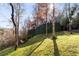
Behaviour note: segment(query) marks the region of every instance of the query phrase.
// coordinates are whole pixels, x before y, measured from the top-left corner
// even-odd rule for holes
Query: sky
[[[12,22],[11,21],[11,8],[10,10],[11,6],[10,8],[9,4],[0,4],[0,28],[9,28],[13,26]],[[30,4],[28,3],[23,5],[24,9],[24,14],[23,12],[24,17],[23,15],[22,20],[27,19],[28,16],[31,17],[30,15],[32,14],[33,10],[33,5],[35,4]],[[24,21],[21,21],[22,24]]]
[[[0,28],[8,28],[13,27],[13,25],[10,18],[11,16],[11,8],[10,10],[11,6],[10,8],[9,4],[3,4],[5,3],[1,4],[0,5]],[[26,3],[23,5],[24,11],[23,16],[21,20],[21,24],[23,24],[25,19],[27,19],[29,16],[31,18],[33,16],[31,16],[33,13],[34,9],[33,8],[35,4],[33,3]],[[64,3],[58,3],[60,4],[55,4],[56,6],[56,8],[60,9],[58,10],[63,10],[64,6]],[[51,5],[50,8],[52,8]]]

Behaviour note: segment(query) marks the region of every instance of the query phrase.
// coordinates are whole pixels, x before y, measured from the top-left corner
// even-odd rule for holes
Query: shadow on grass
[[[58,48],[56,41],[56,39],[53,39],[54,49],[54,55],[56,56],[60,56]]]
[[[30,39],[25,43],[19,46],[19,48],[21,48],[27,46],[40,42],[45,41],[43,40],[47,37],[43,35],[38,35],[36,36],[35,36]]]
[[[39,45],[32,50],[31,51],[27,56],[30,56],[38,47],[42,44],[44,40],[39,44]]]
[[[47,36],[42,35],[39,35],[35,36],[28,40],[25,44],[21,44],[18,48],[22,48],[27,46],[32,45],[36,43],[40,42],[37,46],[32,49],[34,50],[31,50],[28,54],[29,57],[41,44],[42,44],[46,37]],[[8,48],[3,51],[0,51],[1,54],[0,55],[3,56],[8,55],[8,53],[10,53],[14,51],[15,51],[13,46],[12,48]]]
[[[34,37],[33,38],[28,40],[25,44],[20,46],[20,48],[22,48],[26,46],[32,45],[39,42],[41,43],[39,44],[35,47],[34,48],[34,49],[29,52],[27,56],[29,56],[41,45],[46,38],[46,36],[42,35]]]

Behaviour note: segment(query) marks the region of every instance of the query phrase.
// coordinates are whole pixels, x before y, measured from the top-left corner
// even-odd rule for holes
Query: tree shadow
[[[39,45],[32,50],[31,51],[27,56],[30,56],[38,47],[42,44],[44,40],[39,44]]]
[[[56,39],[53,39],[54,49],[54,55],[56,56],[60,56],[58,47],[56,41]]]
[[[31,45],[39,42],[43,42],[46,38],[46,37],[42,35],[38,35],[36,38],[35,36],[33,37],[23,44],[20,44],[19,48],[20,48]],[[38,38],[37,39],[37,37],[38,37]]]
[[[36,43],[40,42],[37,46],[33,48],[34,49],[27,53],[29,54],[26,56],[29,56],[41,45],[46,38],[46,36],[41,35],[38,39],[38,41],[36,36],[36,38],[32,38],[34,39],[33,42],[31,38],[30,41],[29,39],[27,43],[26,41],[26,44],[20,46],[19,48],[22,48],[26,46],[32,45]]]

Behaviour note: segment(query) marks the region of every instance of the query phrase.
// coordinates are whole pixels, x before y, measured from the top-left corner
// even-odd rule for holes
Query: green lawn
[[[37,35],[30,39],[29,40],[29,41],[24,44],[20,45],[16,51],[15,52],[13,48],[4,49],[3,51],[0,51],[0,55],[11,56],[52,56],[56,55],[65,56],[79,56],[79,33],[68,34],[70,33],[68,32],[64,32],[63,36],[61,33],[57,33],[58,35],[57,34],[57,39],[55,40],[50,39],[52,38],[46,38],[45,35]],[[52,36],[50,35],[49,35],[50,37]]]

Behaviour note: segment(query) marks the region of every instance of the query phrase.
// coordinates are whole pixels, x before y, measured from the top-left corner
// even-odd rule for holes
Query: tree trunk
[[[71,18],[70,11],[70,2],[69,5],[69,31],[71,35],[72,33],[72,32],[71,29],[72,31],[71,24],[71,20],[70,16]]]
[[[72,33],[72,26],[70,21],[69,26],[69,31],[71,35]]]
[[[55,21],[53,21],[52,26],[52,39],[56,39],[55,27]]]
[[[16,10],[16,15],[17,13],[16,19],[17,17],[16,29],[15,28],[16,33],[15,31],[16,37],[16,44],[15,48],[16,50],[19,44],[19,26],[20,14],[19,15],[20,11],[20,6],[21,5],[17,4],[19,8],[19,9]]]
[[[19,22],[18,23],[17,25],[16,22],[14,20],[14,7],[12,3],[10,3],[11,8],[12,12],[11,15],[11,19],[13,23],[15,30],[15,41],[16,39],[15,47],[15,51],[17,49],[19,41],[18,42],[19,36],[18,37],[19,29],[18,31],[19,27],[18,28],[19,24],[18,26]],[[18,19],[18,21],[19,21],[19,20]]]
[[[19,28],[15,27],[15,37],[16,41],[15,46],[15,50],[16,50],[19,44],[19,38],[18,33],[18,29]]]
[[[48,29],[47,25],[48,15],[48,5],[47,3],[46,10],[46,37],[48,34]]]
[[[46,37],[48,32],[47,27],[47,15],[46,17]]]
[[[52,27],[52,39],[56,39],[55,27],[55,13],[54,2],[53,4],[53,16]]]

